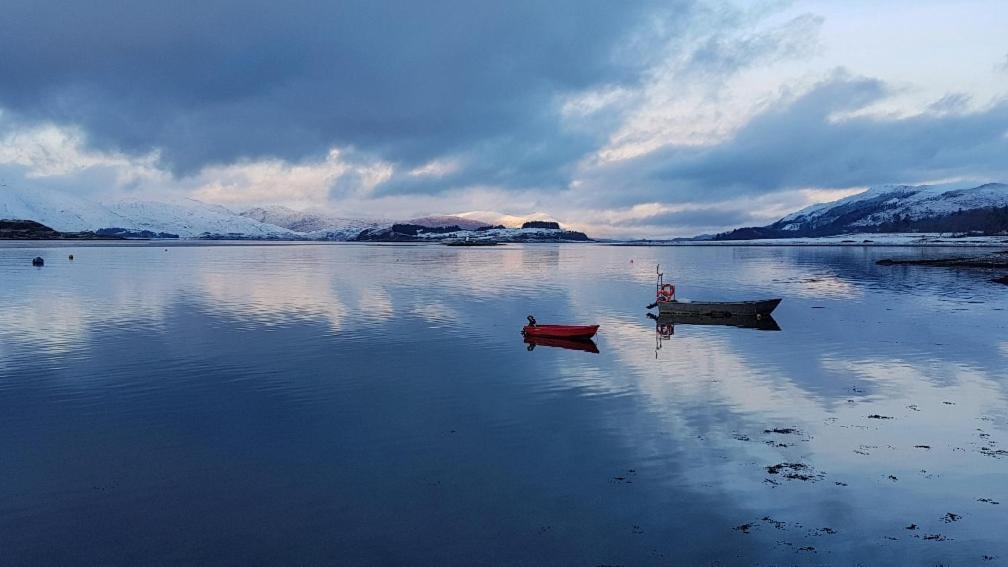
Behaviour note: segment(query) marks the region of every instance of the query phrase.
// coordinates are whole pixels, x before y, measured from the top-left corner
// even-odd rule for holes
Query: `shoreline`
[[[979,235],[959,237],[951,237],[936,233],[857,233],[836,236],[741,240],[668,240],[612,241],[607,244],[618,246],[641,246],[650,247],[673,246],[792,246],[876,247],[937,248],[1008,247],[1008,235]]]
[[[876,234],[863,233],[854,235],[784,239],[730,240],[600,240],[596,239],[584,241],[554,240],[500,241],[502,245],[514,244],[593,245],[620,247],[818,247],[875,248],[1008,248],[1008,236],[973,236],[958,238],[944,237],[938,234],[915,233],[909,234],[898,233]],[[0,246],[14,243],[56,246],[63,245],[162,246],[170,246],[287,245],[392,245],[405,246],[444,245],[443,239],[417,240],[350,240],[346,241],[298,239],[217,239],[182,238],[174,239],[112,238],[46,238],[42,239],[0,238]]]

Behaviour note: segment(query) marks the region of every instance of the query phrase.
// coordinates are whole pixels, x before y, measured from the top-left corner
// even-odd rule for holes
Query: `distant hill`
[[[284,239],[299,238],[298,234],[290,230],[244,217],[222,206],[209,204],[191,199],[178,199],[170,202],[127,200],[105,205],[67,192],[3,187],[0,191],[0,219],[34,221],[61,233],[104,232],[121,236],[139,234],[163,234],[185,238],[231,238]]]
[[[281,206],[270,206],[249,209],[240,213],[244,217],[264,223],[281,227],[304,235],[308,238],[322,240],[351,240],[364,230],[388,226],[390,222],[382,220],[340,217],[317,211],[300,211]]]
[[[830,236],[851,233],[950,232],[967,232],[987,234],[1008,234],[1008,184],[990,183],[976,187],[951,189],[946,187],[898,185],[882,185],[837,201],[811,206],[786,216],[767,226],[741,228],[715,235],[714,240],[746,240],[753,239]]]
[[[404,224],[418,225],[429,228],[438,228],[455,226],[463,230],[476,230],[491,226],[485,222],[452,215],[437,215],[417,218],[406,221]]]
[[[281,206],[258,207],[238,212],[222,206],[185,198],[164,201],[126,200],[104,204],[92,201],[70,192],[0,187],[0,220],[9,221],[0,238],[174,238],[191,239],[373,241],[392,240],[430,241],[445,238],[494,238],[510,241],[557,241],[588,240],[585,234],[561,230],[556,223],[524,229],[511,229],[457,216],[429,216],[398,223],[389,220],[340,217],[321,211],[300,211]]]

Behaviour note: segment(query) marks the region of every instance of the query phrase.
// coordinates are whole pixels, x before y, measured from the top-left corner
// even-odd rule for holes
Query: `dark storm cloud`
[[[884,82],[838,74],[797,98],[757,115],[725,143],[703,148],[670,147],[606,168],[591,184],[613,188],[606,193],[609,206],[654,201],[721,200],[785,189],[809,187],[851,187],[893,182],[913,182],[960,176],[997,179],[1008,177],[1008,102],[1004,100],[980,111],[960,112],[963,101],[954,97],[938,102],[943,112],[930,112],[903,118],[882,118],[866,115],[842,116],[883,98],[889,93]]]
[[[610,2],[602,0],[518,0],[504,3],[461,0],[418,2],[412,0],[327,2],[258,0],[97,2],[8,0],[0,20],[0,105],[24,121],[46,120],[82,126],[92,145],[139,154],[160,148],[164,162],[178,173],[193,172],[203,165],[266,156],[296,159],[321,155],[332,145],[348,145],[404,165],[415,165],[444,154],[476,151],[481,158],[495,157],[483,166],[492,179],[508,173],[499,166],[514,158],[514,171],[533,177],[544,171],[559,179],[554,169],[595,142],[566,138],[558,125],[557,95],[605,85],[635,85],[656,56],[664,38],[688,21],[691,2]]]

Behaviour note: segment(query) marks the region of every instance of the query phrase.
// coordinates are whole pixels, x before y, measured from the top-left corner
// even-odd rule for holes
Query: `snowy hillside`
[[[402,223],[381,220],[340,217],[319,211],[300,211],[280,206],[260,207],[237,213],[225,207],[182,198],[166,202],[131,200],[102,204],[66,192],[0,187],[0,220],[34,221],[63,233],[94,232],[107,237],[176,238],[359,241],[425,241],[473,238],[518,242],[523,241],[559,241],[588,240],[584,234],[560,229],[558,223],[537,223],[542,226],[508,229],[491,226],[483,222],[452,216],[423,217]]]
[[[76,196],[71,193],[39,190],[29,190],[0,187],[0,219],[36,221],[58,231],[67,232],[78,232],[107,227],[121,226],[129,222],[102,205]]]
[[[392,224],[385,221],[370,219],[340,217],[317,211],[299,211],[282,206],[271,206],[249,209],[239,214],[244,217],[260,222],[282,227],[303,234],[308,238],[331,240],[351,240],[366,229],[374,229]]]
[[[181,238],[193,238],[203,236],[216,236],[239,235],[246,238],[288,238],[297,236],[294,232],[287,229],[241,216],[223,207],[189,199],[172,202],[140,201],[126,201],[113,204],[108,208],[121,217],[128,220],[128,225],[121,228],[178,234]]]
[[[0,187],[0,219],[32,220],[61,232],[79,232],[113,228],[174,234],[184,238],[193,238],[202,236],[221,237],[235,235],[245,238],[289,238],[299,236],[290,230],[243,217],[225,208],[185,198],[174,202],[128,201],[105,205],[77,196],[70,192]]]
[[[857,232],[968,232],[975,231],[995,233],[1005,230],[1004,208],[1008,206],[1008,184],[991,183],[975,187],[959,188],[935,186],[883,185],[837,201],[814,205],[791,214],[768,226],[739,229],[717,236],[721,239],[780,238],[794,237],[825,236]]]

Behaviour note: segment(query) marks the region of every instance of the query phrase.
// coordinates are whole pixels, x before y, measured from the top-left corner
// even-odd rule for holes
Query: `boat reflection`
[[[527,351],[533,351],[536,346],[555,347],[571,350],[576,350],[598,354],[599,350],[593,340],[589,339],[569,339],[546,337],[525,336],[524,341],[527,345]]]
[[[731,326],[741,328],[748,328],[766,331],[780,331],[781,329],[773,317],[769,315],[756,316],[752,315],[722,315],[664,314],[657,316],[649,312],[647,316],[656,322],[656,328],[666,330],[668,335],[674,334],[674,325],[708,325]]]
[[[658,359],[658,353],[662,347],[662,341],[670,339],[675,333],[675,325],[706,325],[729,326],[740,328],[748,328],[766,331],[781,331],[780,327],[772,317],[768,315],[757,316],[735,315],[712,316],[708,315],[666,314],[658,316],[648,312],[647,317],[655,321],[655,355]]]

